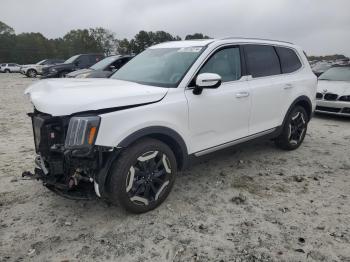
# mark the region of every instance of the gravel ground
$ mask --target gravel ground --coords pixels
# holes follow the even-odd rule
[[[21,179],[21,172],[33,169],[34,148],[30,120],[25,114],[33,109],[23,94],[24,89],[34,80],[15,74],[0,74],[0,261],[340,261],[350,261],[350,119],[317,116],[311,121],[304,144],[297,151],[285,152],[278,149],[270,141],[250,143],[214,154],[200,160],[178,176],[173,191],[165,202],[157,210],[141,215],[128,214],[119,207],[111,206],[102,201],[73,201],[59,197],[36,181]]]

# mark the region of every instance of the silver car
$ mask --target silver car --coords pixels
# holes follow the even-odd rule
[[[7,73],[20,72],[20,65],[13,63],[9,63],[5,64],[1,64],[0,71],[0,72]]]
[[[316,112],[331,114],[339,115],[350,116],[350,66],[336,66],[329,69],[321,75],[318,79],[318,85],[316,99]]]

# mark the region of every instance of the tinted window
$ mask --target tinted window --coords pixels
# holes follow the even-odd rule
[[[241,76],[240,52],[238,47],[234,47],[230,48],[226,48],[215,53],[205,64],[198,73],[215,73],[221,76],[223,82],[238,80]]]
[[[95,55],[93,55],[89,57],[89,61],[90,59],[89,63],[92,65],[100,61],[101,60],[101,56],[97,55],[99,56]]]
[[[246,61],[249,73],[254,77],[261,77],[266,76],[277,75],[281,73],[280,65],[279,63],[279,59],[275,51],[274,47],[265,45],[248,45],[244,46]]]
[[[91,64],[89,58],[89,56],[84,55],[82,56],[78,59],[79,63],[79,66],[84,66],[82,67],[87,66],[90,64]]]
[[[276,47],[276,50],[280,59],[282,69],[282,73],[290,73],[298,70],[302,65],[298,57],[294,51],[292,49],[280,47]]]
[[[11,63],[12,64],[9,64],[7,65],[13,67],[16,66],[15,64]]]

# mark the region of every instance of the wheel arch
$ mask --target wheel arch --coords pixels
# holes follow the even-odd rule
[[[161,141],[169,146],[174,153],[176,158],[179,170],[183,170],[187,166],[188,158],[188,152],[186,144],[184,140],[180,134],[174,130],[170,128],[161,126],[154,126],[150,127],[147,127],[139,130],[131,134],[125,138],[119,143],[117,147],[125,148],[138,141],[143,138],[150,137]]]
[[[309,97],[302,95],[304,96],[299,96],[299,97],[295,99],[287,111],[284,118],[282,126],[284,126],[285,123],[289,114],[290,114],[291,110],[297,106],[300,106],[304,108],[307,113],[308,119],[309,122],[312,116],[312,103]]]

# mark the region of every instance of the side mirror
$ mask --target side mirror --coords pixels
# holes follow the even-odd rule
[[[114,71],[116,71],[116,67],[114,65],[110,65],[109,68],[109,70],[113,72]]]
[[[197,95],[201,94],[204,88],[211,88],[209,89],[218,88],[221,84],[222,80],[220,75],[213,73],[201,73],[203,74],[199,74],[196,79],[196,86],[193,90],[193,94]]]

